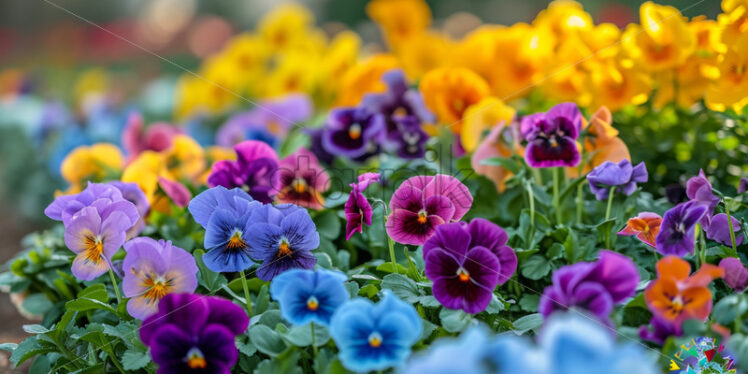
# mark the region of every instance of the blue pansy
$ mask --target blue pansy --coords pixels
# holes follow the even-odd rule
[[[385,291],[383,299],[375,305],[367,299],[358,298],[342,305],[333,316],[330,327],[330,333],[340,351],[339,356],[342,363],[347,369],[359,372],[384,369],[401,364],[411,352],[411,346],[420,339],[422,332],[422,322],[414,307],[400,300],[389,291]]]
[[[349,294],[342,283],[348,279],[343,273],[320,269],[316,271],[297,269],[293,269],[276,276],[273,280],[270,287],[271,296],[279,302],[282,317],[295,325],[302,325],[312,322],[322,325],[328,326],[334,312],[349,299]]]
[[[287,270],[296,268],[307,269],[313,268],[316,263],[316,257],[310,252],[319,246],[320,240],[316,227],[308,212],[304,209],[292,204],[283,204],[275,206],[267,204],[254,209],[248,221],[252,223],[248,228],[249,234],[248,241],[251,257],[264,263],[256,270],[256,276],[263,280],[268,281]]]
[[[196,222],[205,228],[204,244],[207,251],[202,260],[210,270],[217,272],[234,272],[246,270],[254,264],[250,255],[248,240],[250,235],[251,217],[253,211],[260,208],[261,203],[255,201],[245,192],[237,188],[229,190],[220,186],[206,190],[191,200],[188,208]]]

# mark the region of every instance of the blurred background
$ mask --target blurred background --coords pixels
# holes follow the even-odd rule
[[[54,191],[66,188],[58,170],[63,157],[76,146],[109,139],[118,141],[127,108],[137,108],[157,119],[170,121],[174,104],[174,87],[184,70],[197,70],[203,59],[220,50],[233,35],[254,28],[263,15],[283,2],[272,0],[1,0],[0,5],[0,182],[0,264],[4,264],[21,249],[20,241],[27,234],[52,224],[41,212],[52,199]],[[428,0],[436,26],[458,38],[483,23],[510,24],[530,21],[550,2],[538,0]],[[383,44],[378,28],[365,14],[365,0],[296,0],[314,13],[317,25],[330,35],[347,28],[357,32],[364,41],[364,49],[373,52],[381,49]],[[625,1],[579,0],[597,23],[610,22],[622,27],[631,22],[638,22],[638,9],[643,0]],[[0,342],[20,341],[24,334],[20,328],[24,322],[4,294],[0,300]],[[684,10],[684,15],[690,17],[702,14],[713,19],[721,9],[719,0],[662,0],[657,2]],[[50,143],[46,136],[52,129],[78,122],[94,123],[94,133],[65,132],[66,138]],[[107,106],[81,99],[81,93],[94,91],[98,88],[107,95]],[[0,373],[7,371],[7,357],[0,353]],[[7,270],[7,265],[0,265],[0,270]]]

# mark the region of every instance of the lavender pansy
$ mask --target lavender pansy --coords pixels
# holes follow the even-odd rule
[[[747,191],[748,191],[748,178],[744,177],[742,178],[741,178],[737,192],[739,193],[737,194],[741,194]]]
[[[660,226],[660,230],[655,239],[656,248],[658,252],[664,255],[675,255],[681,257],[693,253],[695,244],[695,226],[707,213],[708,205],[693,201],[682,203],[665,212]]]
[[[139,217],[138,221],[127,231],[127,238],[130,239],[138,235],[146,227],[145,218],[150,209],[150,205],[144,193],[136,183],[129,183],[117,181],[113,181],[108,183],[118,189],[119,189],[124,199],[134,204],[138,213]]]
[[[526,150],[525,158],[530,166],[538,168],[553,167],[574,167],[580,162],[580,155],[576,142],[580,130],[582,117],[575,103],[563,103],[555,106],[546,113],[538,113],[525,116],[521,120],[520,131],[522,136],[528,144]]]
[[[707,217],[707,219],[702,219],[701,221],[704,226],[704,230],[706,234],[706,237],[719,243],[730,246],[731,244],[730,226],[728,222],[727,216],[724,212],[711,217]],[[743,240],[742,228],[740,220],[731,215],[733,229],[736,245],[738,246],[742,244]]]
[[[309,98],[302,94],[291,94],[281,98],[262,101],[255,109],[237,114],[229,119],[216,133],[216,143],[221,146],[231,147],[245,140],[257,140],[265,142],[272,146],[287,133],[289,128],[295,124],[307,120],[313,112],[313,106]]]
[[[719,202],[719,198],[713,193],[711,184],[706,177],[703,170],[699,170],[699,175],[691,178],[687,181],[686,193],[687,197],[693,201],[706,205],[708,207],[707,214],[711,215],[711,213]]]
[[[65,227],[64,240],[68,248],[76,254],[71,269],[73,275],[82,280],[92,280],[108,271],[111,266],[111,258],[125,241],[126,237],[126,231],[132,226],[128,217],[120,211],[113,211],[103,217],[95,207],[89,206],[80,210]]]
[[[168,294],[175,293],[191,293],[196,289],[198,284],[196,274],[198,270],[194,257],[183,249],[173,246],[170,241],[156,240],[146,237],[140,237],[125,243],[124,248],[127,253],[122,266],[124,274],[123,289],[125,296],[130,298],[127,304],[128,313],[132,316],[141,320],[157,312],[159,301]]]
[[[261,141],[249,140],[237,144],[234,148],[237,155],[237,161],[221,160],[214,163],[208,178],[208,183],[211,187],[220,186],[228,188],[238,187],[245,191],[254,199],[264,204],[271,203],[276,192],[274,186],[278,185],[278,176],[277,172],[279,159],[273,148]]]
[[[379,114],[371,112],[364,108],[340,108],[332,111],[329,116],[321,140],[324,147],[332,154],[349,157],[353,159],[363,159],[378,152],[379,144],[383,139],[385,128],[384,118]]]
[[[65,226],[69,225],[74,217],[84,208],[91,206],[96,208],[99,215],[104,220],[108,214],[114,211],[118,211],[122,213],[127,217],[128,229],[137,223],[140,217],[138,210],[134,204],[124,198],[121,191],[115,186],[107,184],[93,183],[89,182],[87,187],[81,193],[70,195],[63,195],[56,198],[45,210],[45,215],[54,220],[62,221]]]
[[[606,200],[609,196],[611,188],[628,196],[634,192],[638,183],[645,183],[648,179],[648,175],[644,161],[633,167],[629,160],[625,159],[617,164],[607,161],[598,166],[589,173],[587,177],[589,184],[591,190],[598,200]]]
[[[724,273],[723,278],[726,284],[736,292],[742,292],[748,285],[748,270],[738,258],[730,257],[720,260],[719,267],[723,269]]]

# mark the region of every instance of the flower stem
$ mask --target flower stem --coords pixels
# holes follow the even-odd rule
[[[728,201],[723,200],[724,205],[729,227],[731,243],[733,251],[737,252],[736,245],[736,240],[734,230],[733,223],[729,208],[727,202]]]
[[[316,346],[315,337],[315,333],[314,322],[312,322],[310,323],[311,329],[311,339],[312,341],[311,346],[312,344],[314,358],[316,359],[317,353],[318,355],[318,350]]]
[[[399,273],[396,260],[394,248],[394,244],[392,240],[386,232],[387,212],[387,207],[382,200],[383,212],[383,222],[385,230],[385,235],[387,242],[389,250],[390,257],[393,269],[393,272]]]
[[[117,301],[118,304],[120,304],[122,300],[117,281],[113,271],[110,266],[108,271],[110,276],[111,282],[112,282]]]
[[[611,187],[608,198],[606,211],[605,220],[606,221],[610,219],[610,215],[612,206],[612,202],[614,197],[615,189],[614,187]]]
[[[248,313],[248,317],[250,317],[251,318],[253,314],[250,294],[246,277],[244,272],[243,270],[239,272],[240,274],[241,279],[246,301],[246,308]]]
[[[583,215],[583,185],[584,184],[580,183],[577,188],[577,210],[576,214],[577,218],[577,223],[580,224],[582,223]]]
[[[699,232],[700,254],[700,266],[703,266],[706,262],[706,248],[705,233],[703,228],[700,224],[699,228],[700,228]]]
[[[530,182],[526,183],[526,187],[528,194],[529,205],[530,211],[530,226],[531,238],[534,237],[534,217],[535,213],[534,194]]]
[[[557,224],[560,225],[561,223],[561,214],[559,196],[559,178],[560,178],[559,174],[561,170],[560,166],[555,168],[554,167],[552,172],[553,176],[553,205],[554,205]]]

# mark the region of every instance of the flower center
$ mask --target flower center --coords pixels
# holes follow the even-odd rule
[[[191,369],[205,369],[207,366],[207,362],[202,353],[197,347],[194,347],[189,350],[185,359],[187,363],[187,366]]]
[[[160,276],[156,277],[152,275],[148,275],[144,282],[143,281],[143,286],[147,289],[143,295],[146,300],[146,303],[153,303],[157,302],[161,299],[167,294],[173,283],[172,279],[167,280]]]
[[[250,186],[246,184],[244,184],[240,186],[241,190],[243,190],[245,192],[249,193],[250,191]]]
[[[649,227],[647,223],[643,219],[637,218],[631,218],[628,223],[629,227],[639,232],[645,233],[649,232]]]
[[[85,262],[92,262],[95,264],[97,264],[103,260],[102,256],[103,252],[103,243],[101,238],[97,236],[98,237],[87,237],[85,240],[85,244],[87,248],[85,258]]]
[[[349,127],[348,134],[350,138],[354,140],[358,139],[361,135],[362,129],[360,125],[356,123],[354,123]]]
[[[247,243],[243,240],[242,235],[242,231],[237,229],[236,228],[233,234],[229,240],[227,245],[226,246],[227,249],[242,249],[247,247]]]
[[[282,238],[279,244],[278,249],[277,257],[280,258],[280,257],[290,255],[292,252],[290,245],[287,239],[286,238]]]
[[[368,341],[370,346],[374,348],[379,348],[382,344],[382,337],[379,333],[375,332],[374,332],[369,335]]]
[[[311,295],[308,299],[306,304],[308,309],[311,311],[315,311],[318,309],[319,305],[319,303],[316,297],[312,296]]]
[[[293,188],[296,193],[301,194],[307,191],[308,186],[306,182],[303,178],[297,178],[293,180],[292,186]]]
[[[422,210],[418,212],[418,216],[417,221],[421,224],[425,224],[427,221],[428,220],[426,211],[424,210]]]
[[[405,108],[401,106],[400,106],[393,111],[392,115],[395,116],[404,116],[408,115],[408,110]]]
[[[461,282],[467,282],[470,280],[470,276],[468,272],[463,268],[462,267],[458,269],[457,274],[458,277]]]
[[[555,147],[554,148],[558,146],[558,141],[557,143],[556,135],[551,135],[549,138],[549,140],[551,147]]]

